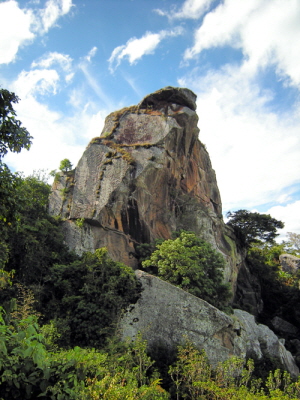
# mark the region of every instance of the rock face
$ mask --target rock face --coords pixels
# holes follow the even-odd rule
[[[136,275],[143,286],[141,296],[137,303],[129,307],[122,320],[119,327],[123,339],[130,338],[134,339],[137,333],[141,332],[143,337],[147,340],[150,351],[158,345],[171,352],[177,344],[182,343],[186,337],[190,340],[199,348],[203,348],[206,352],[210,362],[214,365],[227,359],[232,355],[243,356],[244,349],[239,346],[239,337],[233,326],[234,322],[231,318],[208,303],[150,274],[137,270]]]
[[[240,268],[238,273],[236,289],[234,299],[234,304],[243,309],[256,316],[258,316],[263,310],[263,303],[261,293],[261,288],[260,283],[258,277],[253,274],[246,263],[243,263]]]
[[[289,336],[293,337],[298,335],[299,334],[299,330],[292,324],[277,316],[275,316],[271,321],[272,327],[274,328],[275,332],[279,332],[277,333],[286,336],[284,337],[289,337]]]
[[[129,307],[121,320],[119,328],[123,339],[129,338],[134,339],[139,331],[147,341],[150,351],[158,345],[166,350],[171,350],[187,338],[199,349],[204,349],[210,362],[214,366],[219,362],[225,360],[234,355],[244,358],[248,357],[259,359],[266,356],[276,360],[280,365],[294,376],[298,375],[299,371],[292,356],[273,332],[266,325],[256,324],[254,316],[242,310],[235,310],[233,318],[220,311],[205,301],[194,296],[156,277],[141,271],[137,270],[136,275],[141,282],[143,291],[137,303]]]
[[[272,330],[265,325],[256,323],[253,315],[241,310],[234,310],[234,314],[239,320],[242,326],[241,335],[242,339],[246,345],[246,355],[251,358],[258,359],[265,357],[276,360],[279,364],[293,376],[295,377],[299,375],[299,370],[291,353],[287,351],[284,345],[284,340],[279,339]]]
[[[300,267],[300,258],[292,255],[290,254],[281,254],[279,257],[280,262],[283,271],[291,274],[295,274]]]
[[[199,130],[197,126],[198,118],[196,111],[195,94],[188,89],[167,87],[145,97],[138,105],[122,109],[109,115],[106,119],[104,128],[100,137],[94,138],[89,144],[73,173],[61,173],[54,184],[50,201],[50,213],[65,218],[64,226],[66,241],[69,247],[79,253],[106,246],[111,257],[135,268],[137,267],[136,246],[141,243],[150,242],[158,238],[168,239],[173,231],[181,229],[192,230],[211,243],[226,259],[225,281],[230,281],[234,291],[237,274],[243,258],[236,249],[233,232],[223,223],[221,201],[215,175],[205,146],[198,139]]]

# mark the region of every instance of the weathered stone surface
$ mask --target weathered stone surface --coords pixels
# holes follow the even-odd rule
[[[198,139],[199,130],[197,126],[198,117],[195,111],[195,94],[188,89],[167,87],[147,96],[137,105],[114,112],[107,117],[101,136],[93,139],[87,147],[74,172],[72,181],[62,174],[53,187],[50,199],[50,212],[66,219],[64,223],[66,243],[78,253],[107,245],[110,256],[117,261],[122,261],[134,268],[137,268],[136,249],[137,244],[153,241],[158,238],[168,239],[173,231],[181,229],[192,230],[211,243],[213,247],[223,254],[227,263],[223,278],[230,283],[234,292],[239,268],[243,261],[243,257],[237,250],[233,233],[223,222],[220,196],[214,171],[205,147]],[[83,228],[78,228],[75,220],[85,218]]]
[[[139,331],[147,341],[150,349],[158,345],[169,350],[173,349],[187,338],[194,343],[197,347],[205,350],[210,361],[214,365],[234,355],[245,357],[245,350],[238,334],[239,327],[234,326],[234,321],[227,315],[206,302],[150,274],[137,270],[136,274],[142,285],[143,290],[137,303],[129,307],[122,320],[119,327],[123,339],[130,338],[134,339]]]
[[[283,271],[292,274],[296,273],[297,271],[300,267],[300,258],[292,255],[290,254],[283,254],[279,256],[280,263]]]
[[[196,95],[191,91],[189,89],[183,88],[166,87],[151,94],[146,96],[139,104],[140,108],[156,107],[158,102],[162,103],[165,102],[166,105],[175,103],[181,105],[191,108],[194,112],[196,109]]]
[[[263,308],[263,303],[261,293],[261,288],[260,283],[258,277],[254,275],[251,271],[249,267],[246,263],[242,263],[238,273],[236,290],[234,298],[234,304],[253,315],[258,316],[262,312]]]
[[[300,340],[298,339],[294,339],[290,341],[290,345],[291,344],[293,348],[293,352],[295,360],[298,366],[300,365]]]
[[[276,359],[282,366],[286,370],[293,376],[299,376],[299,370],[291,353],[287,351],[282,342],[271,329],[264,325],[255,323],[255,317],[245,311],[239,310],[234,310],[234,315],[239,319],[242,328],[241,333],[241,337],[244,343],[246,343],[246,353],[248,357],[260,359],[263,357],[268,357],[272,359]]]
[[[260,359],[265,355],[275,359],[295,377],[299,372],[292,356],[285,348],[274,333],[266,326],[256,324],[254,317],[243,310],[235,310],[233,319],[205,301],[194,296],[156,277],[141,271],[137,270],[136,274],[142,285],[143,290],[139,299],[136,304],[130,306],[121,320],[119,328],[123,339],[129,338],[134,339],[139,331],[147,341],[150,351],[158,345],[167,349],[173,349],[187,338],[191,341],[200,349],[204,349],[210,362],[214,366],[219,362],[225,360],[234,355],[244,358],[249,357]]]
[[[294,336],[298,334],[298,329],[292,324],[277,316],[271,320],[272,325],[274,329],[278,334],[282,334],[286,336],[290,336],[288,335]]]

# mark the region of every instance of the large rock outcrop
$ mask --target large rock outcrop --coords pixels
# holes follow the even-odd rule
[[[210,362],[214,367],[219,361],[224,361],[234,355],[243,358],[253,358],[259,360],[265,357],[271,359],[294,376],[298,375],[299,371],[290,352],[285,349],[284,345],[273,332],[267,326],[256,323],[253,315],[241,310],[235,310],[234,317],[228,316],[205,301],[190,294],[150,274],[137,270],[136,275],[141,283],[143,289],[139,300],[126,311],[118,327],[124,341],[127,338],[134,339],[139,331],[147,341],[151,353],[158,346],[166,352],[171,352],[178,344],[182,344],[188,338],[198,349],[204,349]]]
[[[232,231],[223,224],[221,202],[215,174],[205,147],[198,139],[199,130],[197,126],[198,118],[196,111],[195,94],[188,89],[167,87],[147,96],[136,106],[127,107],[107,116],[101,136],[92,139],[74,171],[60,174],[53,187],[50,203],[50,213],[63,216],[66,242],[70,248],[79,253],[106,246],[112,258],[137,268],[136,245],[160,238],[168,239],[173,231],[184,229],[193,230],[213,245],[226,259],[225,281],[230,281],[234,290],[237,275],[242,259],[236,248]]]
[[[91,140],[74,171],[58,173],[52,188],[49,208],[50,214],[62,216],[66,244],[78,254],[106,246],[111,257],[136,269],[138,265],[137,250],[139,244],[151,242],[158,238],[169,239],[173,231],[181,229],[191,230],[206,240],[225,257],[226,263],[223,280],[230,282],[238,305],[256,314],[261,313],[262,305],[258,282],[244,263],[245,253],[237,248],[233,231],[223,223],[221,201],[215,174],[205,147],[198,138],[198,117],[196,113],[196,96],[188,89],[167,87],[147,96],[136,106],[128,107],[110,114],[106,119],[101,135]],[[276,338],[261,328],[255,328],[254,317],[244,314],[243,321],[232,319],[207,303],[177,288],[149,275],[140,274],[144,289],[141,298],[131,314],[125,318],[132,318],[124,329],[124,335],[134,336],[134,332],[140,327],[154,333],[147,337],[148,341],[165,339],[170,346],[186,333],[193,342],[206,350],[212,363],[225,359],[232,355],[247,356],[253,343],[258,346],[257,355],[263,354],[265,348],[273,357],[272,349],[283,351]],[[277,356],[283,366],[293,372],[293,360],[285,352],[283,357]],[[271,337],[270,345],[262,340],[264,334]],[[253,342],[251,331],[261,332]],[[237,286],[238,274],[240,278]]]

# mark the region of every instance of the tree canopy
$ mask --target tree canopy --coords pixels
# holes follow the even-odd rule
[[[15,94],[5,89],[0,88],[0,227],[1,231],[0,246],[0,267],[4,265],[8,258],[9,247],[6,241],[8,232],[11,228],[11,225],[19,220],[19,211],[21,207],[21,199],[17,192],[17,188],[21,182],[19,174],[12,173],[6,164],[1,159],[10,151],[19,153],[24,148],[28,150],[30,147],[32,138],[26,128],[22,127],[20,121],[16,119],[16,113],[12,105],[18,103],[19,99]]]
[[[275,238],[278,236],[277,229],[282,229],[284,226],[283,222],[279,221],[267,214],[261,214],[257,212],[252,212],[245,210],[239,210],[234,212],[228,212],[227,216],[229,220],[227,224],[233,228],[237,236],[245,247],[249,247],[253,244],[257,244],[266,242],[273,243]]]
[[[64,336],[61,341],[66,346],[74,345],[99,347],[103,346],[107,337],[112,335],[122,309],[125,309],[128,305],[137,301],[140,291],[140,286],[131,268],[122,263],[111,260],[105,248],[99,248],[93,253],[85,252],[81,258],[70,263],[53,265],[48,268],[48,273],[44,279],[44,287],[41,295],[43,307],[42,311],[48,321],[52,318],[56,320],[60,330],[64,332]]]
[[[0,160],[9,151],[16,152],[20,152],[24,148],[28,150],[30,147],[32,138],[26,128],[22,127],[22,123],[16,119],[16,113],[13,107],[13,103],[18,103],[19,99],[15,94],[5,89],[0,89]]]
[[[60,163],[59,169],[64,172],[66,172],[72,170],[73,167],[72,164],[69,159],[63,159]]]
[[[229,286],[223,283],[223,270],[225,265],[225,261],[222,255],[212,248],[210,244],[197,236],[192,232],[182,231],[176,239],[167,240],[157,246],[157,248],[152,254],[149,259],[142,263],[143,267],[157,267],[159,277],[191,293],[192,294],[205,300],[217,307],[223,309],[230,295]]]

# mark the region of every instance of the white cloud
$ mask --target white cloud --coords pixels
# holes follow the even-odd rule
[[[299,200],[284,206],[275,206],[269,209],[266,213],[271,215],[272,217],[285,223],[285,227],[277,231],[281,235],[278,237],[279,241],[286,239],[287,232],[290,232],[300,234],[299,220],[298,217],[300,214],[300,200]]]
[[[265,204],[272,201],[276,198],[282,201],[282,196],[286,194],[287,188],[299,182],[300,158],[300,115],[296,108],[285,114],[278,115],[268,109],[268,102],[271,93],[261,93],[258,86],[249,77],[242,68],[234,67],[227,67],[217,72],[212,71],[203,77],[197,70],[180,80],[179,84],[190,88],[195,91],[198,96],[197,100],[200,132],[200,140],[206,144],[217,176],[218,184],[222,198],[224,211],[242,208],[249,208]]]
[[[15,106],[18,117],[33,137],[33,143],[29,152],[24,150],[18,154],[10,153],[5,157],[5,161],[13,170],[23,172],[27,175],[38,169],[46,169],[50,170],[57,169],[61,160],[67,157],[75,166],[82,155],[88,141],[92,138],[100,135],[104,122],[104,112],[101,111],[95,112],[93,107],[85,106],[81,104],[75,111],[73,116],[66,116],[61,113],[52,111],[48,106],[37,101],[30,92],[22,101]]]
[[[40,57],[39,61],[33,61],[30,68],[37,68],[48,69],[54,65],[56,65],[60,68],[57,69],[64,75],[65,83],[69,83],[72,81],[75,74],[75,70],[73,67],[73,62],[72,58],[68,55],[55,52],[50,52]]]
[[[145,35],[138,39],[136,38],[132,38],[127,41],[126,45],[122,45],[115,48],[112,53],[108,61],[110,71],[113,72],[120,64],[123,58],[128,58],[129,62],[131,65],[144,56],[148,54],[152,54],[162,40],[168,37],[176,36],[181,35],[183,31],[182,27],[177,27],[172,30],[163,30],[158,33],[145,32]]]
[[[56,52],[49,52],[37,61],[32,62],[31,67],[32,68],[42,67],[43,68],[48,68],[52,66],[53,64],[57,64],[61,66],[64,71],[69,72],[71,71],[72,67],[72,59],[69,55],[63,54]]]
[[[35,36],[31,30],[32,14],[29,10],[21,10],[16,1],[7,1],[0,3],[0,63],[9,63],[15,59],[20,46],[28,43],[33,40]]]
[[[144,93],[137,84],[136,81],[136,79],[131,76],[127,75],[129,74],[122,73],[122,75],[124,79],[135,93],[140,99],[144,97]]]
[[[170,19],[196,19],[200,18],[209,7],[213,0],[186,0],[180,8],[175,7],[169,12],[164,11],[160,9],[153,10],[157,13],[162,16],[166,16]]]
[[[33,137],[33,143],[29,153],[24,150],[19,154],[10,153],[5,157],[5,161],[13,170],[22,171],[27,175],[38,169],[56,169],[62,159],[69,158],[75,166],[83,152],[88,141],[93,137],[100,135],[104,122],[104,118],[108,110],[101,110],[94,104],[87,100],[88,96],[80,89],[72,89],[69,103],[72,107],[67,115],[54,111],[47,105],[38,100],[38,95],[49,96],[55,95],[61,88],[63,77],[66,81],[69,76],[75,73],[76,69],[83,66],[73,66],[73,60],[68,55],[55,52],[46,54],[39,59],[33,62],[29,71],[22,71],[14,82],[10,84],[9,89],[17,93],[22,100],[14,106],[19,119]]]
[[[69,55],[63,54],[56,52],[48,52],[37,60],[32,62],[30,71],[22,71],[11,85],[12,90],[14,90],[22,100],[30,96],[35,97],[37,94],[42,95],[55,95],[62,86],[62,80],[63,78],[68,85],[72,79],[75,73],[75,69],[73,66],[73,61]]]
[[[91,58],[90,53],[93,52],[94,47],[83,60],[79,65],[79,68],[82,72],[86,80],[86,81],[90,87],[98,97],[104,104],[106,109],[108,109],[112,110],[113,108],[113,103],[110,97],[110,96],[105,93],[97,79],[93,76],[92,72],[90,71],[89,64]]]
[[[46,33],[51,27],[55,26],[57,20],[62,16],[68,13],[72,6],[72,0],[48,0],[46,4],[44,9],[39,10],[38,14],[36,16],[35,21],[35,29],[40,33]]]
[[[87,62],[91,62],[91,59],[95,56],[97,51],[97,47],[95,45],[89,52],[87,56],[86,55],[85,59]]]
[[[287,111],[276,112],[271,110],[270,104],[273,100],[273,93],[262,89],[257,79],[257,73],[268,66],[275,69],[279,80],[285,79],[282,84],[300,86],[300,24],[300,3],[293,0],[251,0],[239,3],[237,8],[235,0],[224,0],[212,11],[207,13],[200,28],[195,32],[194,45],[185,52],[185,60],[193,58],[206,49],[227,46],[241,50],[243,59],[240,65],[226,65],[215,71],[200,72],[198,68],[178,81],[180,85],[189,87],[198,94],[198,111],[200,118],[199,125],[201,129],[200,139],[207,145],[216,173],[225,211],[243,208],[251,208],[277,201],[281,208],[275,209],[287,212],[293,208],[283,205],[291,201],[299,183],[300,157],[300,121],[299,104],[295,104]]]
[[[242,50],[244,57],[244,67],[250,75],[256,73],[259,68],[263,68],[269,65],[276,65],[278,74],[289,78],[291,84],[300,86],[300,50],[299,46],[300,40],[300,2],[293,0],[275,0],[271,2],[267,0],[251,0],[239,2],[238,8],[235,0],[225,0],[211,12],[207,13],[200,28],[195,32],[194,45],[185,51],[185,59],[191,59],[206,49],[228,45]]]
[[[45,34],[50,28],[54,26],[59,18],[69,12],[72,6],[72,0],[48,0],[44,8],[41,9],[33,8],[34,5],[39,5],[31,3],[32,8],[20,8],[18,2],[14,0],[0,2],[0,64],[2,63],[7,64],[14,61],[20,48],[21,47],[30,43],[34,40],[36,36]]]
[[[58,82],[60,78],[56,70],[40,69],[29,71],[22,71],[19,75],[17,79],[12,86],[14,91],[19,95],[22,99],[34,94],[40,94],[44,95],[49,94],[56,94]]]

